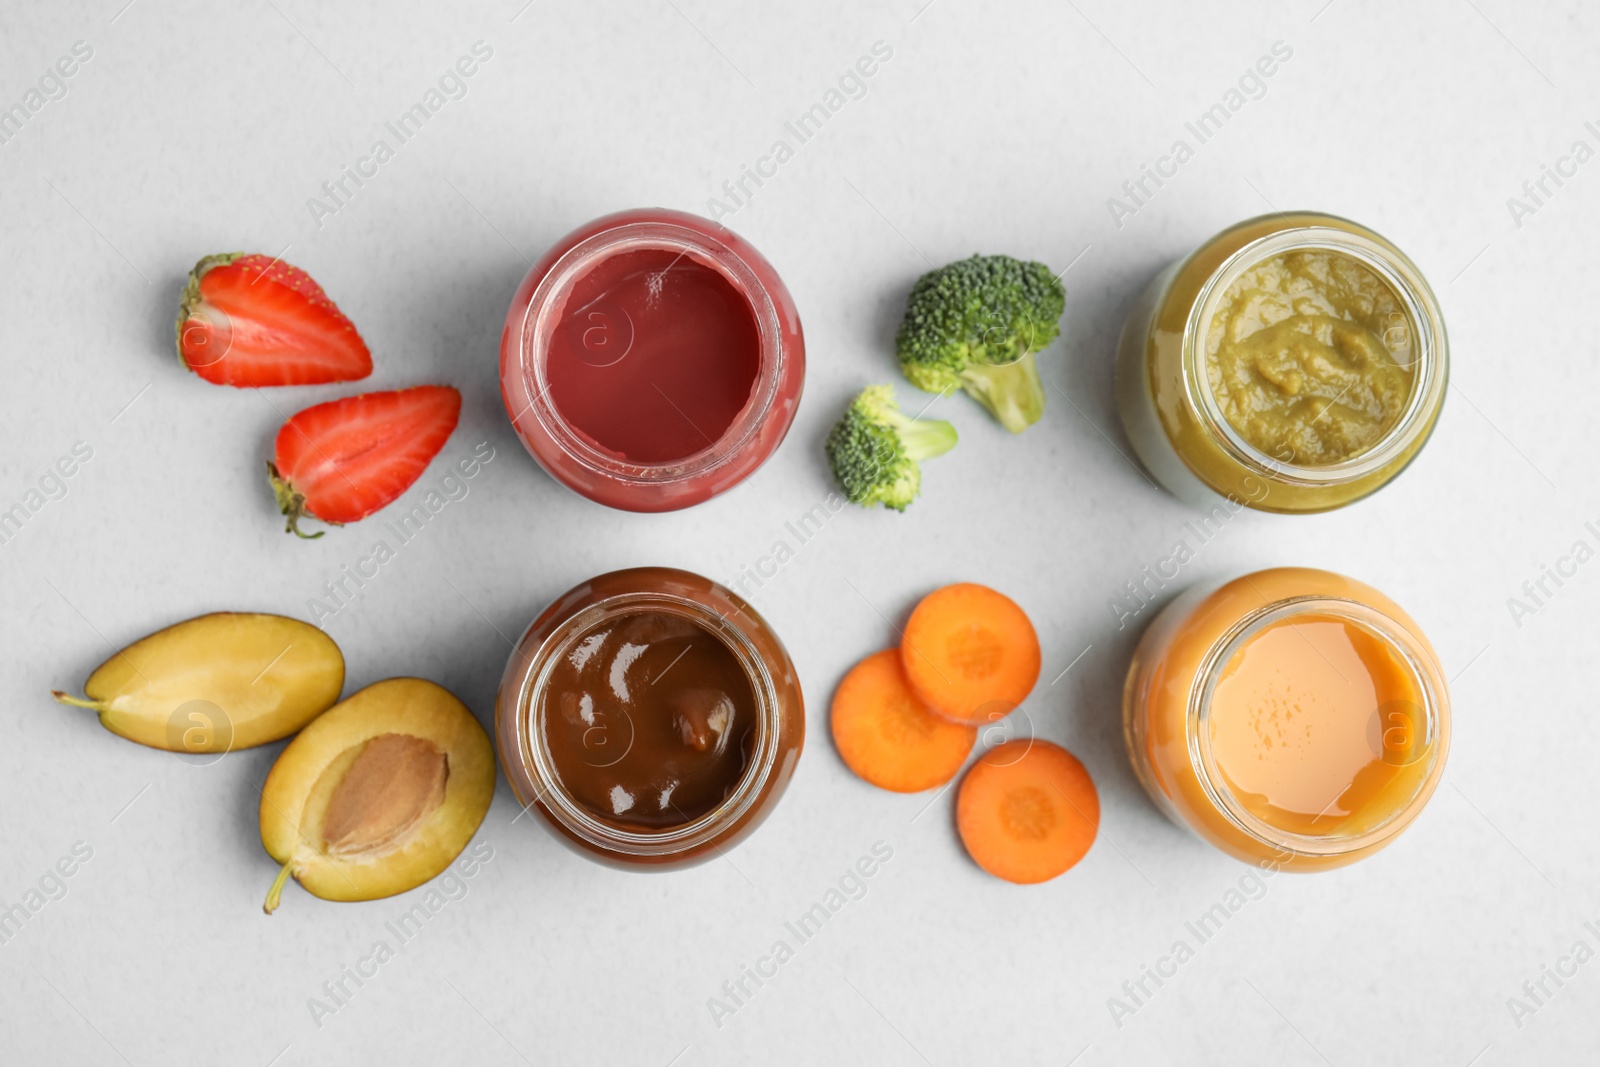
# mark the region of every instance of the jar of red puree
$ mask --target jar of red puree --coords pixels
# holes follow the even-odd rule
[[[793,419],[804,379],[804,340],[795,304],[772,266],[745,240],[709,220],[681,212],[653,209],[610,214],[576,230],[553,246],[527,274],[510,305],[501,341],[500,375],[503,400],[515,430],[533,457],[557,480],[593,500],[622,510],[656,512],[692,507],[748,477],[779,446]]]
[[[789,783],[804,742],[804,710],[801,689],[789,656],[768,624],[736,594],[706,578],[681,570],[653,567],[612,572],[582,583],[545,608],[519,641],[503,675],[496,708],[497,747],[503,769],[520,804],[538,811],[561,840],[594,858],[626,868],[684,866],[710,858],[745,838],[768,815]]]

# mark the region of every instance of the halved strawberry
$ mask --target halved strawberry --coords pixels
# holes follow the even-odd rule
[[[184,291],[175,327],[178,353],[184,365],[208,382],[244,387],[315,384],[364,379],[373,370],[370,352],[353,325],[305,271],[261,254],[230,253],[202,258],[192,271]]]
[[[458,390],[445,386],[422,386],[403,390],[369,393],[315,405],[292,416],[276,436],[274,461],[266,464],[280,510],[287,516],[286,530],[304,538],[319,537],[323,531],[308,535],[298,529],[298,520],[308,515],[335,526],[357,521],[392,502],[417,480],[457,426],[461,400]]]

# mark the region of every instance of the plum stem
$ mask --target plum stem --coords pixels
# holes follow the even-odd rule
[[[270,889],[264,904],[264,912],[269,915],[273,913],[279,905],[282,891],[290,877],[292,861],[284,863]]]

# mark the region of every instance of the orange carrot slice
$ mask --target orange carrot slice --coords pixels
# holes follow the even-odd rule
[[[995,590],[971,582],[945,586],[927,595],[915,608],[902,636],[901,655],[910,686],[935,713],[962,723],[984,723],[1003,717],[1024,700],[1038,680],[1041,662],[1040,644],[1030,620],[1015,602]]]
[[[991,749],[972,766],[961,784],[957,804],[957,829],[970,856],[983,870],[1012,883],[1031,884],[1050,880],[1072,867],[1088,852],[1096,836],[1099,819],[1099,800],[1092,780],[1081,762],[1064,748],[1046,741],[1025,739],[1008,742]]]
[[[831,713],[831,726],[836,747],[847,766],[867,782],[894,792],[913,793],[942,785],[954,776],[971,752],[977,728],[953,723],[932,713],[910,689],[905,678],[898,650],[888,649],[867,657],[848,672],[835,693]]]

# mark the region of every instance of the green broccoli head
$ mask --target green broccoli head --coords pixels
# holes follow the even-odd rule
[[[835,476],[849,501],[864,506],[878,504],[902,512],[920,492],[920,461],[949,451],[957,442],[956,430],[948,421],[910,418],[899,410],[890,385],[869,386],[856,397],[832,429],[824,449]]]
[[[929,392],[949,393],[960,387],[989,409],[1006,428],[1018,434],[1041,418],[1045,398],[1034,355],[1057,337],[1065,303],[1065,286],[1043,263],[1021,261],[1005,255],[974,256],[926,273],[913,286],[896,341],[901,371],[914,386]]]

